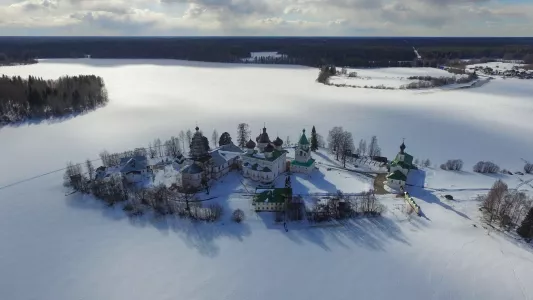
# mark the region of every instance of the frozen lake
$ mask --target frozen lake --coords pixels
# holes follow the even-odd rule
[[[290,230],[288,234],[258,218],[248,220],[243,224],[195,224],[157,220],[138,222],[130,220],[119,210],[107,209],[89,199],[64,196],[61,172],[0,191],[0,299],[129,299],[327,299],[335,291],[334,299],[352,299],[356,295],[363,299],[499,299],[530,299],[533,289],[527,282],[533,281],[531,253],[503,239],[490,237],[472,227],[472,221],[436,205],[421,203],[432,221],[418,223],[398,222],[386,217],[378,221],[363,220],[342,228]],[[407,151],[419,158],[428,158],[437,165],[451,158],[463,158],[468,168],[479,160],[492,160],[503,168],[518,169],[524,165],[520,158],[533,159],[533,97],[533,85],[526,81],[496,80],[480,88],[456,91],[387,91],[330,87],[316,83],[317,69],[294,66],[221,64],[164,60],[67,60],[44,60],[34,65],[0,68],[0,74],[54,78],[66,75],[95,74],[104,78],[110,98],[108,106],[78,117],[52,123],[28,124],[0,129],[0,186],[64,167],[67,161],[81,162],[87,158],[97,158],[100,150],[119,151],[146,145],[156,137],[165,139],[198,125],[209,138],[214,127],[220,133],[227,131],[235,138],[237,123],[249,122],[254,138],[265,123],[270,136],[295,141],[303,128],[309,129],[314,125],[325,138],[332,126],[342,126],[353,133],[355,141],[377,135],[384,155],[395,156],[402,138],[406,138]],[[230,206],[241,206],[249,200],[235,198]]]
[[[430,158],[435,164],[451,158],[461,158],[468,163],[474,163],[481,159],[494,161],[508,168],[521,167],[520,157],[527,158],[533,148],[533,140],[528,138],[533,131],[533,122],[528,122],[533,112],[533,85],[517,80],[497,80],[482,88],[457,91],[380,91],[330,87],[315,83],[318,70],[305,67],[289,66],[222,64],[165,60],[80,60],[46,60],[34,65],[0,68],[0,74],[56,78],[64,75],[95,74],[104,78],[111,100],[107,107],[66,121],[49,124],[25,125],[0,129],[0,139],[3,143],[0,176],[0,185],[63,166],[67,160],[80,161],[89,158],[96,158],[100,150],[120,151],[146,145],[156,137],[164,139],[177,134],[181,130],[194,129],[196,122],[208,137],[216,126],[219,133],[227,131],[234,137],[237,123],[244,122],[250,123],[253,137],[257,135],[265,122],[271,136],[289,137],[295,142],[302,128],[314,126],[326,138],[328,130],[337,125],[351,131],[356,141],[377,135],[384,154],[390,156],[395,154],[402,138],[406,138],[409,152],[420,158]],[[499,151],[502,145],[506,146],[506,152]]]

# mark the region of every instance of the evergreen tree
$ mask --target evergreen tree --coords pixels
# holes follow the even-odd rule
[[[318,140],[316,131],[315,126],[313,126],[311,136],[311,146],[310,146],[312,151],[316,152],[317,149],[318,151]]]
[[[224,132],[220,137],[219,142],[219,146],[221,146],[226,145],[231,143],[232,141],[230,134],[228,132]]]
[[[533,206],[529,211],[527,215],[521,224],[521,226],[517,229],[517,233],[522,237],[528,240],[532,239],[533,237]]]
[[[245,123],[240,123],[238,126],[238,131],[237,136],[238,146],[242,148],[244,148],[246,143],[250,137],[250,134],[249,125]]]

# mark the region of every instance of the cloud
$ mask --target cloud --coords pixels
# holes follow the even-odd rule
[[[25,0],[27,1],[23,1],[15,3],[10,5],[10,7],[16,10],[19,9],[25,12],[29,12],[41,10],[55,9],[58,6],[57,1],[51,0]]]
[[[39,32],[40,28],[57,28],[57,34],[105,34],[138,35],[168,34],[179,35],[190,34],[213,35],[401,35],[516,35],[529,35],[528,30],[533,24],[533,3],[523,2],[506,3],[493,0],[23,0],[0,0],[0,34],[18,33],[20,28],[25,28],[25,32]]]

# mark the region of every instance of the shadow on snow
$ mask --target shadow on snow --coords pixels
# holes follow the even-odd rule
[[[67,121],[77,117],[83,116],[105,106],[106,105],[102,105],[92,109],[81,112],[77,112],[68,114],[62,116],[45,118],[47,117],[35,118],[30,118],[20,121],[8,123],[4,124],[0,123],[0,130],[5,127],[20,127],[27,126],[44,124],[51,125]]]
[[[203,202],[204,208],[215,201],[221,205],[223,209],[223,214],[220,221],[210,223],[191,220],[174,215],[160,216],[155,215],[153,211],[149,211],[142,216],[138,217],[129,217],[122,209],[122,205],[116,205],[110,208],[104,203],[92,196],[75,194],[66,198],[66,202],[68,206],[81,209],[93,209],[102,211],[102,215],[107,218],[112,220],[119,221],[128,220],[131,225],[137,227],[143,227],[150,226],[156,229],[162,234],[169,237],[176,236],[182,239],[188,247],[196,249],[200,254],[211,257],[217,256],[220,250],[216,242],[217,239],[224,238],[240,241],[251,234],[250,226],[245,222],[237,224],[230,220],[232,211],[228,204],[229,194],[222,195],[218,194],[215,187],[210,194],[200,193],[199,198],[204,199],[211,197],[217,197],[210,201]],[[239,181],[231,180],[227,181],[223,179],[226,183],[223,188],[229,190],[237,188]],[[231,173],[225,177],[235,175]]]
[[[439,205],[448,210],[452,211],[458,215],[466,219],[470,220],[470,218],[465,214],[461,212],[456,210],[449,205],[441,201],[436,195],[420,186],[406,186],[407,190],[410,195],[431,204],[435,204]],[[425,182],[425,170],[417,170],[416,175],[409,178],[409,179],[413,178],[414,182],[421,183]],[[422,211],[423,214],[423,208]]]
[[[198,194],[200,199],[212,197],[217,197],[210,201],[203,202],[206,207],[211,201],[219,203],[223,207],[224,211],[220,221],[209,223],[181,218],[177,216],[157,216],[151,211],[140,217],[129,217],[122,209],[122,204],[111,207],[89,195],[82,195],[76,194],[66,197],[66,203],[69,207],[101,211],[102,216],[111,220],[123,222],[127,220],[132,226],[142,228],[150,226],[169,238],[178,237],[189,247],[196,250],[202,255],[210,257],[218,256],[220,249],[218,242],[223,238],[238,241],[242,241],[247,237],[251,236],[254,220],[249,214],[243,223],[237,224],[230,220],[233,209],[229,204],[234,201],[251,201],[244,197],[231,198],[232,192],[240,190],[241,181],[233,177],[241,176],[233,172],[224,177],[212,187],[210,195],[203,193]],[[409,244],[397,223],[385,217],[360,218],[309,225],[306,221],[287,223],[288,233],[284,228],[283,223],[274,223],[274,213],[253,213],[258,217],[258,221],[268,229],[277,231],[296,244],[312,243],[327,251],[331,251],[331,245],[339,245],[346,248],[356,245],[374,250],[385,251],[388,243],[395,241],[409,245]],[[319,178],[319,186],[325,186],[336,190],[335,186],[323,179],[322,183]],[[309,191],[303,184],[300,188],[302,192]],[[293,184],[299,185],[298,180],[293,180]]]

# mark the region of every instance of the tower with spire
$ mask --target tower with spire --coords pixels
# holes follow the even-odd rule
[[[290,169],[293,172],[309,174],[315,169],[315,160],[311,157],[310,144],[307,138],[305,133],[305,129],[303,129],[302,134],[299,140],[298,145],[295,150],[295,159],[291,163]]]

